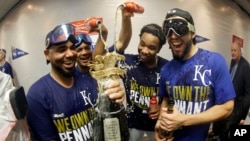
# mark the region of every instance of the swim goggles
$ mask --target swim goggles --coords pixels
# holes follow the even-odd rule
[[[87,34],[80,34],[76,35],[77,42],[75,44],[76,47],[80,46],[82,42],[88,45],[92,45],[92,41],[89,35]]]
[[[69,40],[73,43],[75,44],[77,41],[75,37],[75,29],[73,25],[69,24],[62,24],[57,26],[51,31],[47,34],[45,44],[46,44],[46,48],[50,47],[52,45],[57,45],[68,41]]]
[[[195,32],[195,30],[194,25],[193,25],[185,20],[183,19],[175,18],[171,18],[173,19],[166,19],[163,23],[163,31],[167,37],[171,35],[173,32],[178,36],[182,36],[186,35],[189,31]]]

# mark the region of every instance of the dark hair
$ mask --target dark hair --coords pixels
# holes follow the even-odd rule
[[[143,27],[140,32],[139,36],[141,37],[144,32],[150,33],[151,34],[157,37],[158,37],[159,41],[159,49],[160,51],[162,47],[166,42],[166,38],[164,33],[162,29],[159,25],[151,23],[152,24],[148,24],[144,26]]]
[[[4,53],[5,56],[6,54],[6,50],[5,49],[1,49],[0,47],[0,51]]]
[[[6,50],[5,49],[1,49],[0,47],[0,53],[4,55],[4,58],[6,58]]]

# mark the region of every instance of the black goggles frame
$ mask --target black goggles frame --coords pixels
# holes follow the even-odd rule
[[[194,25],[193,25],[185,20],[183,19],[177,18],[173,18],[171,19],[166,19],[163,23],[163,31],[167,37],[171,35],[173,32],[178,36],[182,36],[186,35],[189,31],[194,32],[195,32],[195,30]]]

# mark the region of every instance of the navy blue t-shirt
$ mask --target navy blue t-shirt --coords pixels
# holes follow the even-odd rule
[[[158,59],[157,66],[153,68],[149,68],[142,63],[144,62],[139,61],[139,55],[128,54],[124,54],[124,52],[120,52],[118,53],[124,55],[126,59],[123,65],[121,61],[121,66],[126,70],[126,74],[124,80],[123,78],[126,91],[127,103],[127,115],[128,127],[131,128],[148,131],[154,131],[155,127],[156,121],[149,118],[148,110],[149,108],[150,97],[154,94],[156,94],[159,103],[158,93],[160,76],[160,72],[163,65],[164,65],[169,61],[157,55]],[[110,52],[114,51],[115,47],[111,46],[109,49],[109,53]]]
[[[88,75],[85,75],[84,78],[76,74],[74,77],[74,85],[70,88],[66,88],[57,83],[51,76],[50,74],[47,74],[34,83],[30,88],[27,94],[28,107],[27,116],[28,123],[37,139],[42,141],[55,140],[67,141],[70,140],[80,140],[87,141],[92,140],[93,134],[93,130],[92,126],[94,117],[94,110],[93,106],[96,104],[97,96],[96,82],[93,78]]]
[[[149,106],[150,98],[154,93],[158,96],[158,89],[159,85],[160,73],[161,68],[164,64],[168,62],[167,60],[163,58],[158,56],[158,60],[157,67],[151,68],[146,67],[140,60],[139,62],[139,56],[137,55],[127,54],[123,54],[125,57],[125,65],[126,75],[124,79],[124,84],[126,89],[127,101],[127,115],[128,127],[131,128],[135,128],[140,130],[153,131],[157,120],[153,120],[149,118],[148,110]]]
[[[0,66],[0,71],[4,72],[5,73],[10,75],[12,79],[13,78],[14,78],[12,67],[7,61],[6,61],[4,65],[2,66]]]

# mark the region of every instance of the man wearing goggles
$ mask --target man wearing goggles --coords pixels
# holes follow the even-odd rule
[[[171,36],[174,35],[180,38],[181,39],[187,37],[186,35],[192,36],[192,40],[190,40],[186,43],[186,48],[183,49],[185,50],[178,50],[181,48],[178,48],[178,44],[180,44],[180,42],[169,42],[170,47],[172,47],[173,57],[177,59],[184,59],[184,56],[190,56],[191,54],[189,55],[187,54],[191,48],[191,43],[193,40],[194,45],[196,44],[195,35],[195,30],[194,23],[192,17],[187,15],[188,16],[186,19],[180,16],[175,16],[174,14],[172,17],[170,12],[169,17],[168,17],[164,20],[163,25],[163,30],[167,38],[171,38],[172,40]],[[193,52],[195,51],[191,51],[189,52]]]
[[[168,140],[181,141],[205,141],[207,136],[210,125],[213,121],[226,118],[232,112],[235,94],[225,59],[218,53],[213,52],[196,47],[195,36],[195,31],[193,19],[189,12],[176,8],[174,8],[168,12],[163,23],[163,27],[171,52],[172,50],[173,59],[168,63],[163,66],[160,73],[161,77],[159,87],[159,95],[163,97],[163,100],[161,106],[161,111],[155,127],[155,137],[157,141],[164,141]],[[174,113],[168,114],[167,103],[170,98],[175,100],[175,104],[173,112]],[[160,130],[173,131],[173,137],[164,137],[160,136]]]
[[[93,48],[92,41],[89,35],[87,34],[78,34],[79,35],[76,35],[77,40],[78,38],[78,42],[75,44],[77,48],[76,47],[77,57],[77,61],[76,59],[77,64],[76,68],[77,72],[84,73],[90,74],[89,73],[89,69],[88,65],[90,60],[91,62],[92,58],[92,50]]]
[[[97,96],[97,88],[94,79],[90,77],[80,77],[74,72],[77,54],[76,49],[82,42],[89,43],[90,40],[86,37],[81,35],[75,35],[75,28],[70,24],[63,24],[57,26],[47,34],[45,42],[46,47],[44,53],[47,61],[51,66],[51,71],[32,84],[28,91],[27,96],[28,107],[27,114],[27,119],[32,132],[36,140],[79,140],[84,141],[93,140],[93,129],[92,125],[94,117],[94,105],[96,104]],[[124,99],[125,94],[123,86],[118,82],[112,82],[108,87],[108,88],[105,92],[108,96],[116,102],[121,103]]]
[[[75,43],[77,43],[77,41],[75,37],[75,31],[74,26],[73,26],[70,24],[63,24],[55,27],[52,31],[47,34],[45,44],[46,44],[46,48],[44,52],[45,55],[48,63],[58,58],[58,59],[65,60],[65,66],[69,66],[73,71],[75,60],[75,54],[76,56],[75,47]],[[53,66],[56,67],[58,69],[64,69],[59,67],[58,66],[60,64],[54,63],[52,63],[52,68]]]

